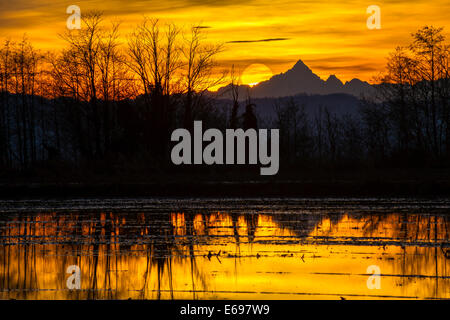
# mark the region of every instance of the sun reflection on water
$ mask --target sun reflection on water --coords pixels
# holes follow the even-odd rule
[[[211,212],[199,212],[146,213],[90,212],[8,214],[0,215],[0,299],[198,299],[224,298],[237,299],[319,299],[414,298],[450,298],[449,250],[448,246],[449,220],[446,215],[392,213],[379,214],[331,213],[306,214],[297,212],[275,213],[240,213],[223,211]],[[72,264],[81,268],[81,290],[66,289],[67,269]],[[378,265],[381,269],[381,289],[367,289],[368,265]]]

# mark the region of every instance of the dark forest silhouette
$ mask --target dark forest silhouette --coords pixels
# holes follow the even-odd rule
[[[6,40],[0,50],[0,174],[10,177],[15,175],[32,176],[41,172],[55,175],[94,172],[121,174],[175,170],[170,161],[170,133],[177,127],[191,128],[194,120],[203,120],[204,127],[227,128],[280,128],[280,170],[305,170],[325,168],[432,167],[447,167],[450,159],[450,111],[449,46],[444,37],[442,28],[424,27],[413,33],[410,46],[397,48],[387,59],[386,72],[377,78],[376,97],[361,97],[359,114],[338,115],[319,105],[313,120],[307,117],[303,106],[289,98],[281,99],[274,104],[276,118],[271,120],[258,116],[258,106],[249,98],[243,102],[238,98],[238,78],[233,67],[231,75],[232,98],[224,109],[207,90],[223,82],[224,75],[217,75],[216,55],[224,49],[222,44],[209,44],[200,27],[193,27],[186,32],[174,25],[163,25],[156,20],[146,18],[127,38],[125,43],[119,42],[119,24],[106,22],[98,11],[84,15],[82,29],[61,34],[67,46],[60,52],[44,53],[35,49],[26,37],[17,42]]]

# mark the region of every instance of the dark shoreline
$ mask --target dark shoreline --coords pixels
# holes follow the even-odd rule
[[[33,183],[26,184],[8,183],[0,184],[0,199],[43,198],[104,197],[443,197],[450,196],[450,181],[390,181],[386,182],[378,181],[356,181],[337,180],[333,181],[242,181],[217,182],[205,181],[188,183],[184,182],[140,183]]]

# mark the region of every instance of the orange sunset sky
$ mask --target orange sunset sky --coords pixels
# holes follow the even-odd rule
[[[445,35],[449,37],[450,0],[427,1],[423,0],[404,0],[374,1],[368,0],[332,1],[294,0],[108,0],[0,0],[0,39],[21,37],[25,32],[35,47],[45,50],[51,50],[63,47],[63,42],[57,35],[64,32],[68,15],[65,9],[70,5],[79,5],[82,13],[94,9],[103,11],[106,17],[121,22],[121,34],[124,40],[126,35],[145,15],[187,27],[200,23],[207,28],[208,39],[213,42],[226,42],[225,49],[217,58],[221,66],[229,69],[233,63],[242,74],[242,83],[253,84],[266,79],[275,74],[286,71],[299,59],[303,60],[314,72],[325,80],[332,73],[345,82],[356,77],[370,82],[373,77],[384,69],[386,55],[398,45],[407,45],[411,39],[410,34],[424,25],[444,26]],[[377,4],[381,9],[381,30],[369,30],[366,25],[367,18],[366,7]]]

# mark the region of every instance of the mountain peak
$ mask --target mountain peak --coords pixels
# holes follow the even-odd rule
[[[295,64],[289,71],[305,71],[312,72],[310,68],[301,60],[298,60]]]
[[[362,84],[365,82],[363,81],[362,81],[356,78],[355,78],[351,79],[352,80],[346,82],[346,84]]]
[[[326,85],[332,88],[333,89],[337,89],[343,87],[343,84],[341,80],[339,79],[334,75],[330,75],[326,81]]]
[[[333,74],[329,76],[327,80],[328,81],[334,81],[335,79],[339,79]]]

